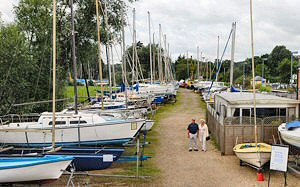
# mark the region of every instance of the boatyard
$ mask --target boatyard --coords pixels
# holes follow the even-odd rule
[[[243,186],[267,186],[267,179],[263,182],[257,181],[257,174],[255,169],[246,166],[242,167],[239,164],[239,159],[233,155],[222,156],[220,151],[214,140],[210,140],[208,144],[208,148],[206,152],[188,152],[188,141],[186,133],[187,125],[194,116],[198,120],[205,117],[206,111],[206,106],[199,95],[194,93],[190,90],[180,88],[177,103],[172,106],[163,107],[161,112],[158,112],[158,120],[153,130],[149,134],[150,140],[154,139],[150,137],[154,135],[155,145],[148,148],[155,152],[152,158],[143,164],[145,165],[139,169],[143,176],[148,176],[149,178],[134,179],[118,177],[119,176],[107,177],[112,174],[124,174],[124,170],[135,176],[135,164],[125,165],[127,166],[116,164],[112,168],[105,171],[93,172],[93,174],[106,174],[108,176],[93,177],[76,176],[74,180],[76,184],[88,184],[92,186],[185,186]],[[270,186],[284,186],[284,181],[283,174],[279,172],[274,172],[271,177]],[[299,184],[300,177],[290,171],[287,176],[287,182],[288,186],[295,187]],[[69,176],[65,176],[59,181],[53,184],[57,185],[65,184]],[[265,178],[268,178],[268,172],[265,170]],[[146,148],[145,154],[149,153]],[[131,167],[129,172],[128,167]]]
[[[300,57],[298,53],[300,14],[295,5],[297,0],[284,1],[274,0],[256,1],[188,0],[184,1],[162,0],[147,1],[143,0],[3,0],[0,5],[0,186],[64,186],[68,187],[83,186],[164,186],[247,187],[280,186],[299,187],[300,181]],[[291,11],[296,14],[289,17]]]

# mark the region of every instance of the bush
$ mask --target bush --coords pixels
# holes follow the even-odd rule
[[[260,86],[259,91],[262,92],[271,92],[272,88],[269,86]]]

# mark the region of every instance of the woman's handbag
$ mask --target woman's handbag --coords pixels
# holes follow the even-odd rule
[[[210,140],[210,136],[207,136],[206,139],[206,141]]]

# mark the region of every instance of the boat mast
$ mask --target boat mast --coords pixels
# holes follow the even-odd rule
[[[107,37],[106,50],[107,63],[108,67],[109,75],[109,86],[110,98],[112,98],[112,82],[111,71],[110,54],[110,41],[109,37]],[[105,10],[105,14],[104,16],[105,18],[106,32],[110,33],[109,32],[109,31],[108,18],[107,9],[106,0],[104,2]]]
[[[219,36],[216,38],[218,38],[217,41],[217,61],[216,72],[218,71],[219,67]],[[216,82],[218,81],[218,73],[216,73]]]
[[[230,71],[230,87],[234,86],[233,85],[233,74],[234,60],[235,46],[235,42],[236,26],[236,22],[233,22],[232,25],[232,41],[231,56]]]
[[[132,53],[132,85],[134,84],[135,76],[135,47],[136,43],[135,38],[135,9],[134,7],[132,13],[133,11],[133,38]]]
[[[187,53],[187,60],[186,58],[187,62],[187,78],[189,78],[189,70],[188,57],[188,50]]]
[[[167,64],[167,46],[166,42],[167,44],[166,38],[166,34],[164,34],[164,61],[165,69],[164,67],[165,71],[164,73],[165,83],[167,83],[168,79],[167,66],[168,62]]]
[[[159,70],[158,68],[159,72],[159,76],[160,84],[162,83],[162,75],[163,77],[162,72],[162,54],[161,47],[162,49],[161,42],[161,24],[159,24],[159,58],[158,56],[159,60],[158,58],[159,62],[158,60],[159,64]]]
[[[127,86],[127,78],[126,73],[127,75],[126,66],[126,54],[127,56],[126,52],[125,39],[125,34],[124,27],[125,23],[124,14],[125,4],[123,1],[123,6],[121,10],[122,11],[121,16],[122,14],[121,20],[122,18],[122,62],[124,74],[123,75],[124,79],[123,77],[123,82],[125,86],[125,91],[124,89],[125,95],[125,101],[126,109],[128,109],[128,103]]]
[[[55,133],[56,115],[56,102],[55,104],[56,97],[56,0],[53,0],[53,39],[52,43],[53,47],[52,46],[53,50],[53,85],[52,108],[52,147],[54,150],[55,144]]]
[[[156,64],[155,66],[156,62],[156,58],[155,60],[156,54],[155,55],[156,52],[156,47],[154,39],[154,35],[155,36],[153,32],[153,79],[155,82],[156,78]]]
[[[153,76],[151,75],[153,75],[152,71],[153,73],[152,66],[152,48],[151,37],[151,33],[150,18],[150,13],[148,10],[148,16],[149,32],[149,48],[150,52],[149,50],[150,55],[149,53],[150,61],[150,82],[152,85],[153,81]]]
[[[255,142],[257,148],[258,139],[256,119],[256,100],[255,83],[254,79],[255,77],[255,71],[254,54],[254,44],[253,27],[252,6],[252,0],[250,0],[250,15],[251,31],[251,42],[252,58],[252,78],[253,94],[253,99],[254,115],[254,120],[255,136]]]
[[[199,62],[199,46],[197,46],[197,79],[200,80],[200,75],[199,72],[200,74],[200,70],[199,67],[200,69]]]
[[[113,87],[116,87],[116,83],[115,70],[114,62],[113,53],[113,46],[112,45],[110,46],[111,52],[111,60],[112,64],[111,62],[112,66],[112,70],[113,82]]]
[[[201,75],[203,79],[204,75],[203,76],[201,74],[203,61],[202,51],[201,50],[200,61],[200,72],[199,70],[200,75],[200,77]]]
[[[77,76],[76,59],[76,52],[75,39],[74,16],[73,4],[73,0],[70,1],[71,15],[71,28],[72,42],[71,40],[72,46],[72,53],[73,67],[73,71],[74,89],[74,102],[75,114],[78,114],[78,100],[77,83]]]
[[[101,55],[101,51],[100,34],[100,25],[99,8],[98,0],[94,0],[96,1],[96,9],[97,25],[97,35],[98,51],[98,55],[99,71],[100,84],[101,90],[101,109],[104,110],[104,106],[103,101],[104,95],[102,75],[102,66]]]

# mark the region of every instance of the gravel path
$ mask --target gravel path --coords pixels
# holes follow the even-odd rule
[[[263,182],[256,182],[256,172],[253,168],[239,166],[239,161],[236,156],[221,156],[219,151],[215,149],[210,140],[208,143],[208,152],[188,152],[188,141],[186,129],[192,118],[195,117],[198,123],[200,119],[205,117],[205,112],[200,106],[200,96],[187,89],[180,89],[180,93],[177,106],[162,119],[160,119],[158,128],[159,134],[159,140],[160,144],[157,153],[156,162],[162,173],[162,178],[157,185],[162,186],[203,186],[207,187],[212,186],[240,187],[257,186],[267,186],[267,179]],[[284,186],[283,174],[279,173],[274,173],[271,177],[271,186]],[[300,178],[292,174],[288,174],[288,186],[300,186]],[[265,178],[267,178],[267,174],[265,174]]]

